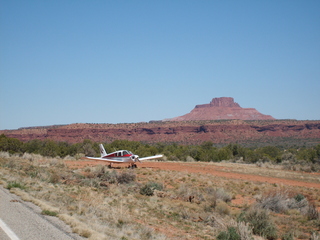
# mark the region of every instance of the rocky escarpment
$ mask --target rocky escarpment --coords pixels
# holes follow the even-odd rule
[[[152,143],[163,142],[174,142],[186,144],[200,144],[205,141],[211,141],[215,143],[234,143],[257,142],[272,142],[281,139],[288,139],[305,143],[310,142],[319,143],[320,137],[320,121],[302,121],[290,120],[284,121],[280,120],[258,121],[226,120],[221,121],[203,121],[181,122],[134,123],[130,124],[74,124],[62,126],[36,128],[0,131],[0,134],[4,134],[9,137],[17,138],[23,141],[28,141],[33,139],[63,141],[74,143],[81,142],[85,139],[89,139],[96,142],[109,142],[119,139],[124,139],[134,141],[140,141]]]
[[[222,97],[220,98],[213,98],[209,104],[196,105],[194,109],[189,113],[182,116],[176,117],[168,120],[171,121],[184,121],[207,120],[216,120],[228,119],[251,120],[275,120],[272,116],[263,114],[259,112],[253,108],[242,108],[238,103],[234,102],[234,99],[230,97]]]

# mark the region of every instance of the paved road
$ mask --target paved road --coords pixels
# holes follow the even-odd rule
[[[62,240],[82,240],[84,238],[72,233],[70,227],[56,217],[45,216],[41,214],[41,209],[33,204],[22,200],[17,196],[12,194],[6,189],[0,186],[0,239],[3,240],[55,240],[53,239]]]

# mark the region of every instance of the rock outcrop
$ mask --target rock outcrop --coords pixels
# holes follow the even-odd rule
[[[259,112],[253,108],[242,108],[238,103],[234,102],[234,99],[230,97],[223,97],[219,98],[213,98],[209,104],[196,105],[194,109],[189,113],[182,116],[176,117],[166,121],[184,121],[207,120],[219,120],[227,119],[250,120],[272,120],[276,119],[269,115],[265,115]]]

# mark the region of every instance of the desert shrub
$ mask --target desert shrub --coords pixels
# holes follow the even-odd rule
[[[123,172],[117,175],[117,182],[121,184],[124,184],[129,183],[135,181],[136,177],[135,173],[132,171],[125,171],[127,172]]]
[[[310,238],[310,240],[320,240],[320,236],[319,233],[313,232]]]
[[[277,230],[275,225],[271,219],[267,210],[259,208],[260,207],[253,207],[251,208],[245,212],[244,212],[239,216],[238,220],[247,222],[248,223],[253,227],[253,234],[255,234],[263,237],[270,240],[277,239]]]
[[[25,185],[15,181],[11,181],[13,182],[8,182],[7,186],[6,188],[10,190],[12,188],[17,188],[24,189],[26,188]]]
[[[289,233],[285,233],[281,238],[281,240],[294,240],[294,236],[293,232],[287,232]]]
[[[309,203],[307,199],[305,198],[299,201],[298,202],[295,198],[291,198],[286,201],[287,207],[290,209],[299,209],[300,211],[304,211],[304,209],[308,207]]]
[[[270,210],[278,213],[282,213],[288,210],[288,204],[287,200],[288,198],[289,200],[288,195],[285,191],[277,191],[275,192],[271,192],[263,196],[258,205],[261,208]]]
[[[240,236],[237,232],[236,228],[234,227],[228,227],[227,231],[220,232],[217,237],[217,240],[241,240],[241,238]]]
[[[289,210],[290,209],[297,209],[301,211],[301,212],[305,212],[309,204],[308,200],[302,194],[298,194],[291,198],[290,198],[288,192],[279,190],[281,191],[271,192],[264,196],[262,198],[258,204],[259,207],[265,209],[270,210],[277,213],[283,213]]]
[[[239,234],[241,238],[241,240],[253,240],[252,228],[251,228],[249,223],[242,222],[238,222],[236,223],[237,231]]]
[[[113,171],[108,171],[108,170],[104,172],[104,170],[103,170],[96,175],[101,181],[109,182],[108,183],[112,184],[117,183],[122,184],[126,184],[135,181],[136,177],[135,173],[132,171],[127,171],[119,173],[118,174],[115,170]]]
[[[305,199],[304,195],[300,194],[297,194],[294,198],[297,202],[301,202],[304,198]]]
[[[218,188],[215,192],[216,199],[220,199],[225,202],[230,202],[232,199],[232,195],[224,189],[222,188]]]
[[[44,210],[40,213],[43,215],[53,216],[57,216],[58,214],[58,213],[54,211]]]
[[[117,179],[118,175],[116,171],[114,170],[112,171],[108,171],[100,173],[97,174],[97,177],[102,181],[108,182],[108,183],[112,184],[117,183]]]
[[[159,190],[159,191],[163,190],[163,185],[159,183],[153,182],[149,182],[142,186],[140,190],[140,194],[148,196],[152,196],[154,194],[154,190]]]
[[[10,160],[5,162],[4,167],[6,167],[12,169],[20,169],[19,163],[18,165],[17,162],[15,160],[11,159]]]
[[[204,190],[205,194],[206,192],[205,199],[204,211],[209,212],[210,212],[214,209],[220,213],[228,215],[229,213],[228,205],[224,204],[230,202],[232,199],[232,195],[224,189],[222,188],[214,189],[216,188],[208,188]]]
[[[318,211],[317,210],[316,206],[313,204],[309,204],[307,209],[306,214],[309,220],[315,220],[320,218],[320,215]]]
[[[60,178],[60,176],[55,172],[53,172],[50,176],[48,180],[49,183],[54,183],[55,184],[59,182]]]
[[[5,159],[10,158],[10,154],[8,152],[0,151],[0,158],[7,158]]]
[[[186,162],[195,162],[195,159],[190,156],[187,156],[186,158]]]
[[[296,155],[290,152],[286,152],[281,155],[282,162],[286,161],[287,163],[291,162],[295,162],[296,160]]]
[[[308,149],[300,149],[300,150],[297,154],[297,158],[304,161],[315,163],[315,159],[317,158],[317,153],[315,149],[310,148]]]
[[[217,200],[216,200],[215,196],[211,196],[206,198],[206,202],[204,206],[204,211],[209,212],[210,212],[214,209],[215,209],[217,204]]]
[[[300,159],[301,160],[288,161],[284,161],[282,164],[283,169],[286,170],[298,171],[309,172],[319,172],[320,168],[320,164],[315,162],[313,163],[309,161],[305,161]]]
[[[224,215],[228,215],[230,214],[230,210],[228,205],[224,202],[222,201],[218,201],[217,205],[216,205],[215,209],[219,214]]]
[[[86,186],[93,187],[97,188],[100,187],[100,182],[99,180],[95,178],[96,179],[91,179],[85,178],[81,180],[80,183],[81,185]]]

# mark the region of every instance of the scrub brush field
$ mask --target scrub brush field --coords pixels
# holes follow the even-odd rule
[[[58,217],[71,226],[74,232],[89,239],[253,239],[319,239],[320,223],[319,209],[320,205],[320,174],[297,171],[286,170],[281,166],[269,164],[249,164],[225,162],[216,163],[184,162],[148,162],[141,164],[135,169],[127,169],[123,164],[111,169],[97,162],[71,158],[49,158],[34,154],[12,155],[2,151],[0,155],[0,183],[25,201],[29,201],[41,207],[44,214]]]

